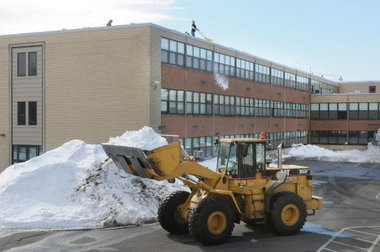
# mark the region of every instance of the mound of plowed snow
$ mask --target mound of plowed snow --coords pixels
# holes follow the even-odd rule
[[[298,145],[293,145],[289,152],[283,158],[308,159],[315,159],[319,160],[328,161],[362,163],[380,163],[380,148],[371,144],[368,145],[368,149],[363,151],[357,150],[347,150],[335,151],[324,148],[314,145],[308,145],[296,144]]]
[[[32,229],[97,227],[114,225],[137,224],[155,221],[159,203],[169,194],[174,191],[180,189],[178,185],[132,176],[117,168],[111,160],[106,161],[106,156],[100,145],[91,145],[79,140],[72,140],[59,147],[29,161],[11,166],[0,174],[0,228],[25,228]],[[145,127],[138,131],[129,131],[119,137],[111,138],[109,144],[129,146],[150,150],[167,144],[166,140],[157,134],[150,127]]]

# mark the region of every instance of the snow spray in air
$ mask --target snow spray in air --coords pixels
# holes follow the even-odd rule
[[[218,73],[217,68],[218,67],[214,65],[214,69],[213,73],[214,75],[214,79],[217,85],[225,91],[226,90],[229,88],[229,84],[228,79],[224,76]]]

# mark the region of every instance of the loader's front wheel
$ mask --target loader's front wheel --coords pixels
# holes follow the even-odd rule
[[[294,193],[290,192],[281,192],[276,195],[272,204],[270,215],[270,220],[273,230],[277,233],[281,235],[290,235],[298,233],[305,223],[307,214],[306,210],[306,206],[302,198],[298,195]]]
[[[220,199],[214,198],[209,198],[211,199],[206,199],[199,203],[197,207],[191,211],[189,223],[189,228],[192,235],[199,241],[203,244],[208,245],[220,244],[230,237],[234,226],[234,213],[230,206],[224,201]]]
[[[188,222],[182,218],[178,211],[179,206],[185,203],[190,194],[185,191],[177,191],[168,196],[165,200],[160,206],[158,210],[158,219],[162,227],[167,231],[172,234],[180,234],[188,232]]]

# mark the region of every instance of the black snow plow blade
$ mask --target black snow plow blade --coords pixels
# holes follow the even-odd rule
[[[126,173],[135,175],[141,177],[146,177],[143,169],[153,169],[153,168],[147,159],[144,151],[138,148],[129,147],[112,145],[102,145],[103,149],[108,156],[112,159],[118,168],[123,169]]]

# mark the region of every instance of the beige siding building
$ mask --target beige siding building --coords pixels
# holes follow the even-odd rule
[[[157,129],[160,123],[160,87],[160,41],[158,36],[154,42],[149,37],[154,34],[150,25],[131,25],[129,26],[100,28],[4,36],[0,37],[0,143],[0,171],[13,162],[22,161],[54,148],[71,139],[81,139],[89,143],[99,143],[107,141],[110,136],[120,135],[127,130],[136,129],[148,124]]]

